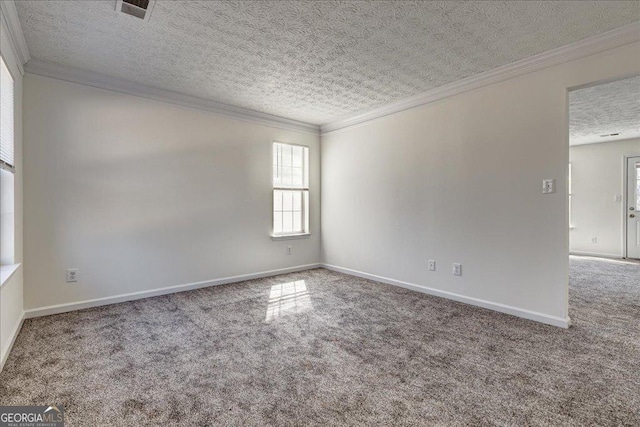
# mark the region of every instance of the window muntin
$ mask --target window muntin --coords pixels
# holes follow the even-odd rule
[[[273,235],[288,235],[305,234],[309,232],[309,151],[308,147],[297,145],[274,142],[273,147]]]

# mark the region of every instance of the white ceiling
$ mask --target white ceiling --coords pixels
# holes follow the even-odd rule
[[[640,20],[640,3],[636,1],[590,1],[412,2],[263,1],[255,2],[192,1],[157,1],[149,22],[115,12],[115,1],[16,1],[17,10],[31,56],[36,59],[94,71],[165,89],[314,124],[322,124],[350,117],[439,86]]]
[[[570,145],[575,145],[604,142],[633,138],[640,138],[640,77],[633,77],[570,92]],[[619,135],[602,137],[601,135],[609,135],[619,133]]]

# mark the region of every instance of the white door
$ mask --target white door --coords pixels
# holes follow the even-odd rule
[[[626,216],[627,224],[627,258],[631,258],[640,259],[640,157],[631,157],[627,159],[627,190]]]

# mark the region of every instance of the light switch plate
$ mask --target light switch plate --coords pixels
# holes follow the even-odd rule
[[[428,270],[431,271],[435,271],[436,269],[436,261],[434,260],[429,260],[428,263]]]

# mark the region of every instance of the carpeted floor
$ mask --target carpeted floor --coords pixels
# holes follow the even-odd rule
[[[565,330],[321,269],[136,301],[26,321],[0,378],[0,404],[63,404],[68,426],[128,425],[224,425],[263,426],[349,425],[438,426],[451,425],[640,426],[640,265],[573,257],[571,261],[571,329]]]

